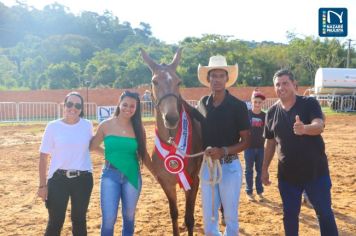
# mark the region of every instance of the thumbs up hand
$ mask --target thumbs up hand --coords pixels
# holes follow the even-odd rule
[[[305,130],[305,128],[304,124],[300,119],[299,115],[296,115],[295,120],[296,120],[293,127],[294,133],[297,135],[303,135]]]

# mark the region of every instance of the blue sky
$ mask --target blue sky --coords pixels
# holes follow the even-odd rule
[[[343,41],[350,39],[356,40],[356,2],[352,0],[273,0],[266,1],[258,0],[150,0],[56,0],[22,0],[30,5],[42,10],[44,5],[57,2],[70,8],[71,12],[77,14],[84,10],[102,13],[106,8],[119,18],[120,22],[127,21],[135,28],[141,21],[150,24],[154,36],[168,43],[176,43],[189,36],[200,37],[204,34],[213,34],[230,35],[238,39],[261,42],[263,40],[287,43],[286,32],[290,31],[296,33],[299,37],[308,36],[318,36],[318,10],[322,7],[344,7],[348,9],[348,37],[339,39]],[[0,0],[5,5],[10,6],[15,4],[15,0]]]

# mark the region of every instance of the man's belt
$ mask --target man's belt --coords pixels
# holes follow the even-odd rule
[[[231,155],[224,156],[224,157],[220,159],[220,163],[223,164],[229,164],[233,162],[233,160],[234,160],[238,159],[238,155],[236,154],[229,154]]]

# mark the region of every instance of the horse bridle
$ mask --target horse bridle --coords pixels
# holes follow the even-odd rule
[[[153,94],[152,97],[152,101],[156,108],[158,108],[161,103],[165,98],[169,97],[173,97],[177,99],[177,103],[180,99],[180,96],[175,95],[177,94],[172,93],[168,93],[166,94],[160,98],[158,100],[153,97]]]

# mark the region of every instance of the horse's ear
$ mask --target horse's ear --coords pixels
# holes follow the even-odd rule
[[[169,65],[170,67],[171,65],[174,69],[175,71],[179,63],[181,57],[182,49],[184,48],[178,48],[174,57],[172,61]]]
[[[158,67],[157,63],[153,61],[153,60],[146,52],[146,51],[141,48],[140,49],[141,55],[143,59],[146,63],[152,72],[154,72],[157,68]]]

